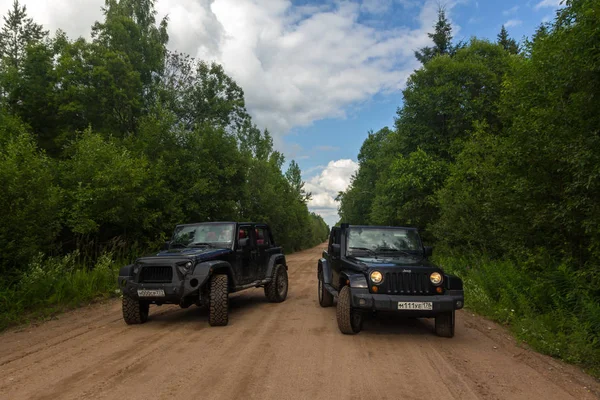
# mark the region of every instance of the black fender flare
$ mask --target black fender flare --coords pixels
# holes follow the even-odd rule
[[[270,278],[275,267],[275,265],[279,264],[283,265],[286,269],[287,272],[288,268],[284,254],[278,253],[280,254],[275,254],[270,257],[267,268],[265,278]]]
[[[341,273],[340,278],[341,282],[340,283],[340,288],[346,285],[350,286],[352,288],[364,288],[364,289],[368,288],[368,283],[366,278],[363,274],[346,271]]]
[[[236,284],[235,275],[232,266],[227,261],[219,260],[212,260],[210,261],[206,261],[196,264],[192,272],[186,276],[184,286],[184,293],[188,293],[196,290],[202,287],[208,280],[213,273],[226,274],[228,278],[230,290],[232,291]]]
[[[332,281],[332,274],[331,267],[329,264],[328,260],[324,258],[321,258],[318,262],[318,273],[322,271],[323,277],[323,283],[331,285]]]
[[[462,279],[457,276],[450,274],[444,274],[445,285],[444,283],[444,285],[447,290],[463,290],[463,283]]]
[[[131,277],[133,274],[133,270],[134,264],[130,264],[120,268],[119,275],[121,277]]]

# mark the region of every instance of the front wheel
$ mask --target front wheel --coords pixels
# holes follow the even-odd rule
[[[122,307],[123,319],[128,325],[145,323],[148,319],[149,311],[149,303],[139,301],[129,297],[127,295],[123,295],[122,302]]]
[[[357,309],[352,308],[351,301],[350,286],[344,286],[339,293],[336,311],[336,316],[339,330],[344,334],[355,334],[360,332],[362,328],[362,319],[363,321],[362,311]]]
[[[212,275],[210,282],[209,303],[209,324],[212,326],[224,326],[228,324],[228,276],[224,274],[219,274],[215,275]]]
[[[435,331],[438,336],[452,338],[455,332],[455,310],[447,312],[440,314],[435,317]]]
[[[267,298],[269,302],[277,303],[282,302],[286,299],[288,291],[288,278],[287,271],[284,265],[277,264],[274,269],[271,281],[264,286],[264,291]]]

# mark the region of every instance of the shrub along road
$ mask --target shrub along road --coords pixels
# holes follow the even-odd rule
[[[323,246],[288,256],[290,283],[288,299],[282,304],[268,304],[261,288],[232,295],[229,325],[221,328],[208,326],[206,310],[195,307],[184,310],[174,306],[151,307],[150,321],[145,325],[127,326],[122,320],[120,302],[112,301],[76,310],[39,326],[14,329],[0,335],[0,399],[149,399],[227,399],[242,398],[271,399],[318,399],[343,398],[412,399],[435,398],[473,399],[595,399],[600,393],[600,384],[574,367],[519,347],[503,328],[467,312],[458,313],[456,338],[446,339],[433,336],[433,320],[407,320],[383,316],[365,321],[364,329],[358,336],[344,336],[337,329],[334,308],[321,309],[317,301],[316,262]]]

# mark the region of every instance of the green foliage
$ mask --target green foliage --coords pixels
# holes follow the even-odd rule
[[[167,20],[156,21],[155,0],[106,0],[103,20],[93,25],[91,42],[82,38],[72,41],[61,31],[48,40],[41,27],[26,17],[25,9],[15,3],[2,32],[18,41],[2,41],[0,67],[0,205],[5,211],[0,219],[0,329],[29,315],[45,314],[63,306],[76,305],[113,292],[118,265],[157,248],[178,223],[223,220],[240,220],[270,223],[277,242],[288,252],[311,247],[326,240],[329,229],[321,217],[308,211],[307,203],[311,195],[305,191],[299,166],[293,160],[284,173],[284,156],[273,149],[273,140],[268,131],[257,129],[245,107],[244,92],[219,64],[198,61],[184,54],[167,52]]]
[[[6,282],[0,286],[0,330],[28,319],[34,319],[47,316],[64,309],[81,305],[99,298],[106,298],[116,294],[117,286],[116,282],[121,262],[115,262],[111,253],[105,253],[101,255],[90,269],[79,261],[79,254],[75,252],[62,257],[46,257],[40,253],[33,257],[18,279],[12,283]]]
[[[0,32],[0,59],[3,66],[12,67],[18,69],[24,55],[27,46],[40,41],[49,33],[40,25],[35,23],[32,18],[27,18],[27,9],[25,5],[21,7],[18,0],[14,0],[12,9],[8,11],[7,15],[3,17],[3,26]]]
[[[384,150],[371,152],[367,162],[362,162],[350,188],[338,196],[343,223],[416,224],[425,234],[426,241],[436,243],[439,261],[464,278],[468,304],[473,309],[511,326],[516,335],[541,351],[591,368],[599,374],[600,352],[600,303],[600,202],[600,47],[600,2],[588,0],[570,0],[560,9],[553,24],[541,25],[531,40],[525,40],[520,54],[504,28],[496,44],[476,39],[450,56],[444,55],[433,57],[411,75],[404,93],[404,105],[398,112],[395,129],[374,141],[370,134],[363,148],[378,149],[373,143],[384,143]],[[376,195],[360,196],[367,190],[374,187]]]
[[[452,27],[446,16],[445,10],[443,7],[439,7],[438,12],[438,19],[434,27],[434,33],[428,33],[429,38],[433,40],[434,46],[432,47],[425,47],[415,52],[415,56],[421,63],[425,64],[427,63],[437,56],[446,55],[452,55],[463,46],[462,42],[456,45],[452,45]]]
[[[519,47],[517,43],[514,39],[509,37],[508,32],[503,24],[501,30],[497,37],[497,43],[501,46],[507,51],[512,54],[519,54]]]
[[[56,185],[56,181],[53,171],[53,163],[49,158],[37,149],[33,138],[30,134],[22,132],[11,133],[15,136],[3,140],[3,145],[0,151],[0,185],[2,192],[0,199],[0,206],[3,211],[0,217],[0,241],[2,248],[0,255],[0,269],[4,274],[9,275],[23,263],[28,261],[31,254],[41,251],[51,251],[60,228],[59,212],[62,198],[62,190]]]
[[[435,261],[447,271],[458,275],[463,279],[468,308],[500,323],[508,325],[517,338],[539,351],[583,366],[591,373],[598,375],[600,362],[600,306],[593,295],[594,285],[581,275],[573,274],[567,264],[541,264],[542,274],[532,274],[513,262],[505,260],[493,260],[486,256],[473,253],[468,256],[451,253],[448,255],[435,257]]]

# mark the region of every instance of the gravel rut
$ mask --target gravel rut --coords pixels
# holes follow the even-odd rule
[[[343,336],[336,327],[335,308],[320,308],[317,299],[316,264],[324,246],[318,247],[288,256],[290,286],[287,300],[279,304],[268,303],[261,288],[231,295],[229,326],[209,327],[205,310],[194,306],[184,310],[176,306],[151,306],[149,322],[143,325],[127,326],[122,320],[120,302],[115,300],[78,309],[36,326],[19,327],[0,335],[0,399],[279,399],[417,399],[432,398],[457,399],[599,399],[600,384],[574,367],[522,348],[500,326],[465,311],[458,312],[456,334],[452,340],[433,335],[433,320],[403,319],[388,315],[366,319],[363,332],[355,336]]]

